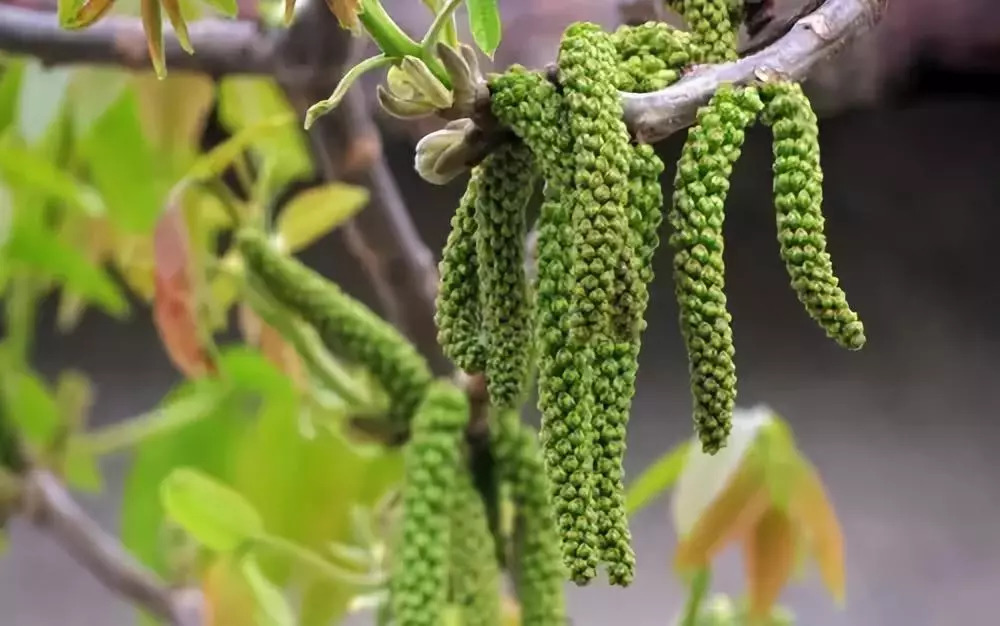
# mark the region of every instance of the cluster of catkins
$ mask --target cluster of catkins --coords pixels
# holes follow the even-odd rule
[[[612,584],[628,585],[634,577],[635,560],[624,506],[622,461],[642,330],[663,208],[659,177],[665,166],[650,146],[633,142],[624,123],[619,91],[645,92],[666,88],[694,64],[734,61],[740,4],[722,0],[678,0],[673,3],[691,27],[681,32],[662,22],[622,28],[610,34],[589,23],[574,24],[563,33],[555,76],[515,66],[489,80],[492,114],[517,137],[476,166],[456,212],[440,266],[442,281],[437,304],[439,343],[458,368],[486,376],[494,405],[509,410],[522,403],[530,381],[537,370],[542,449],[563,562],[571,581],[586,585],[603,565]],[[823,232],[822,185],[816,117],[799,84],[785,80],[742,86],[723,85],[698,113],[677,165],[672,206],[667,213],[681,330],[689,355],[695,429],[704,450],[712,454],[726,444],[736,392],[733,337],[724,288],[723,237],[724,208],[733,165],[739,157],[746,129],[759,118],[773,130],[775,204],[781,255],[800,301],[831,338],[852,350],[865,344],[862,323],[850,308],[834,274]],[[538,180],[545,182],[537,225],[537,278],[529,284],[524,266],[526,210]]]
[[[499,626],[501,622],[501,562],[509,569],[521,608],[523,626],[564,626],[566,619],[562,585],[565,579],[558,549],[559,542],[548,496],[549,486],[534,431],[522,423],[517,410],[491,408],[488,446],[500,486],[507,491],[514,514],[514,531],[506,538],[490,521],[488,512],[497,503],[485,501],[482,488],[478,490],[465,435],[471,409],[466,394],[450,381],[433,377],[425,360],[405,338],[372,311],[309,268],[282,253],[259,230],[240,231],[236,240],[253,285],[310,324],[328,349],[341,358],[370,369],[388,396],[387,417],[410,431],[405,451],[405,477],[402,492],[403,515],[395,542],[388,612],[395,626],[439,626],[450,607],[457,608],[465,626]]]

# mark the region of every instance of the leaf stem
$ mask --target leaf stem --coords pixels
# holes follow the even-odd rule
[[[308,567],[318,574],[334,581],[345,582],[360,587],[376,587],[383,583],[382,577],[357,573],[342,568],[326,560],[303,546],[279,536],[271,535],[262,535],[254,539],[254,546],[266,548],[291,560],[296,561]]]
[[[444,37],[447,43],[452,46],[457,45],[457,36],[455,32],[454,14],[457,9],[465,0],[448,0],[446,3],[436,15],[432,23],[421,42],[421,47],[425,55],[431,55],[434,47],[444,31]]]
[[[451,88],[451,79],[440,60],[432,54],[427,53],[395,23],[378,0],[361,0],[361,11],[358,16],[363,26],[385,55],[398,61],[407,56],[417,57],[424,61],[437,78],[449,89]]]
[[[704,567],[695,573],[691,582],[688,598],[686,603],[683,617],[679,626],[696,626],[701,611],[701,607],[707,594],[711,581],[711,572],[708,567]]]

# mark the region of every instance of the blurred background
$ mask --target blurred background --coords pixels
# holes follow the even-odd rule
[[[805,315],[787,283],[777,247],[771,199],[770,138],[766,131],[752,131],[737,169],[727,210],[727,282],[736,340],[740,406],[767,403],[790,422],[803,449],[819,468],[843,523],[847,550],[847,608],[837,611],[813,577],[794,585],[783,598],[805,626],[936,626],[996,624],[1000,568],[1000,396],[993,394],[1000,370],[1000,286],[995,238],[1000,222],[1000,12],[989,0],[894,0],[881,27],[822,68],[808,88],[824,113],[821,126],[829,246],[844,288],[865,323],[868,345],[858,354],[839,350]],[[45,374],[69,367],[86,370],[98,388],[94,425],[113,422],[149,409],[178,379],[146,314],[121,325],[91,311],[72,335],[55,335],[51,306],[39,321],[42,332],[34,359]],[[2,626],[93,626],[131,623],[131,610],[106,592],[45,537],[15,521],[9,551],[0,562]],[[660,249],[628,444],[627,470],[633,475],[690,433],[687,363],[678,331],[668,249]],[[675,538],[665,498],[640,513],[633,524],[639,567],[635,584],[624,591],[598,582],[569,596],[575,625],[667,625],[684,595],[669,567]],[[541,66],[553,58],[561,31],[571,20],[588,19],[612,25],[619,19],[613,2],[590,0],[502,0],[506,34],[495,63]],[[386,150],[419,229],[437,254],[465,180],[440,188],[424,183],[412,170],[413,143],[424,132],[386,122]],[[370,303],[373,293],[335,233],[308,251],[304,259]],[[129,460],[123,457],[107,461],[107,493],[82,500],[105,528],[116,528],[121,475]],[[427,24],[419,2],[385,2],[404,27],[413,32]],[[729,554],[717,574],[721,589],[739,592],[739,558]],[[670,184],[682,134],[659,146],[668,166],[663,182]]]

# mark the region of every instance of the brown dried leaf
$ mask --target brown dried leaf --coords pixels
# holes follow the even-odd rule
[[[779,508],[773,507],[765,512],[743,542],[744,564],[747,578],[750,616],[753,620],[762,620],[769,616],[771,611],[792,574],[796,557],[796,530],[790,516]]]
[[[215,372],[215,367],[204,345],[198,322],[198,304],[193,267],[195,262],[181,200],[183,189],[177,189],[172,193],[166,210],[159,220],[154,233],[154,282],[155,286],[153,308],[154,320],[162,342],[175,366],[191,379]]]

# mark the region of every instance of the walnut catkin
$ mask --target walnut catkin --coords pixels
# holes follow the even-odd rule
[[[677,166],[673,205],[668,217],[674,230],[669,240],[675,251],[674,262],[675,284],[680,311],[680,325],[689,356],[695,428],[704,450],[712,454],[724,445],[731,428],[731,420],[736,394],[736,378],[730,313],[727,309],[724,288],[723,235],[724,207],[733,165],[740,155],[745,130],[756,118],[763,106],[756,89],[751,87],[737,89],[724,85],[697,114],[697,124],[690,129]]]
[[[822,190],[823,176],[820,164],[819,130],[816,116],[799,83],[773,82],[761,86],[761,94],[766,104],[761,120],[772,129],[774,160],[774,192],[780,253],[796,294],[808,313],[830,337],[847,349],[856,350],[862,348],[866,340],[863,325],[858,316],[851,308],[835,274],[830,256],[827,251],[822,208]]]
[[[294,259],[281,254],[260,232],[246,229],[237,234],[237,245],[246,263],[247,268],[281,304],[297,314],[316,329],[325,345],[335,354],[370,369],[390,398],[389,417],[395,421],[404,423],[409,421],[432,379],[428,365],[416,349],[396,329],[358,301],[349,296],[319,274]]]
[[[490,531],[485,506],[468,471],[459,471],[454,484],[450,518],[450,579],[452,602],[460,610],[462,626],[500,626],[500,575],[494,538]]]

